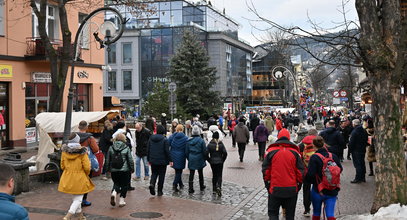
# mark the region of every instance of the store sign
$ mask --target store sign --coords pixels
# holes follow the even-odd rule
[[[11,78],[12,76],[12,66],[10,65],[0,65],[0,78]]]
[[[32,82],[35,83],[50,83],[52,82],[51,73],[47,72],[32,72]]]
[[[30,128],[26,128],[26,140],[27,144],[30,143],[35,143],[36,141],[36,127],[28,127]]]
[[[79,71],[77,74],[78,78],[89,78],[89,74],[85,71]]]

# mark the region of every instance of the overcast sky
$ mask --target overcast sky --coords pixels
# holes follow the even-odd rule
[[[342,0],[251,0],[258,11],[262,16],[279,24],[287,27],[290,26],[298,26],[305,29],[310,30],[310,25],[307,21],[307,15],[318,24],[325,27],[333,27],[337,23],[343,20],[343,16],[340,12]],[[259,43],[255,36],[260,36],[261,32],[257,31],[250,23],[247,19],[256,19],[256,16],[248,10],[246,3],[251,1],[249,0],[211,0],[212,4],[221,11],[224,7],[227,14],[241,24],[241,27],[239,31],[239,36],[250,43],[253,46],[258,45]],[[354,0],[349,0],[349,2],[346,6],[347,14],[347,19],[357,21],[357,14],[355,8]],[[263,23],[251,22],[256,26],[263,29],[270,26]]]

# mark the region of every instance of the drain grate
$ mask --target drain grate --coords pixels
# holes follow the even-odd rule
[[[156,212],[136,212],[129,215],[134,218],[143,218],[148,219],[159,218],[163,216],[163,214]]]
[[[227,167],[230,169],[246,169],[243,167]]]

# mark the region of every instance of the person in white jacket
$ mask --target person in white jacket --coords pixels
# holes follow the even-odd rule
[[[224,136],[221,132],[218,126],[216,125],[211,125],[208,130],[206,138],[208,142],[212,140],[212,137],[213,133],[218,132],[220,134],[219,137],[218,141],[220,142],[223,141]]]

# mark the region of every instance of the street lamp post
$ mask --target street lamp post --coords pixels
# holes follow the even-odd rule
[[[125,22],[119,11],[113,8],[108,7],[104,7],[95,10],[88,15],[81,23],[76,34],[73,46],[74,52],[71,68],[70,83],[67,105],[65,121],[64,133],[63,138],[63,143],[67,143],[69,136],[71,132],[72,114],[73,108],[74,84],[73,82],[74,78],[74,68],[79,56],[78,49],[78,41],[84,27],[89,20],[94,17],[101,12],[112,12],[117,17],[119,25],[118,27],[113,23],[109,21],[104,21],[104,23],[100,25],[100,29],[98,28],[99,31],[105,31],[104,35],[106,39],[100,39],[96,30],[93,35],[98,42],[100,43],[100,47],[103,48],[115,42],[120,38],[123,33]],[[116,32],[114,36],[112,36],[112,32]],[[101,27],[104,25],[106,27]],[[94,22],[91,23],[94,24]]]

